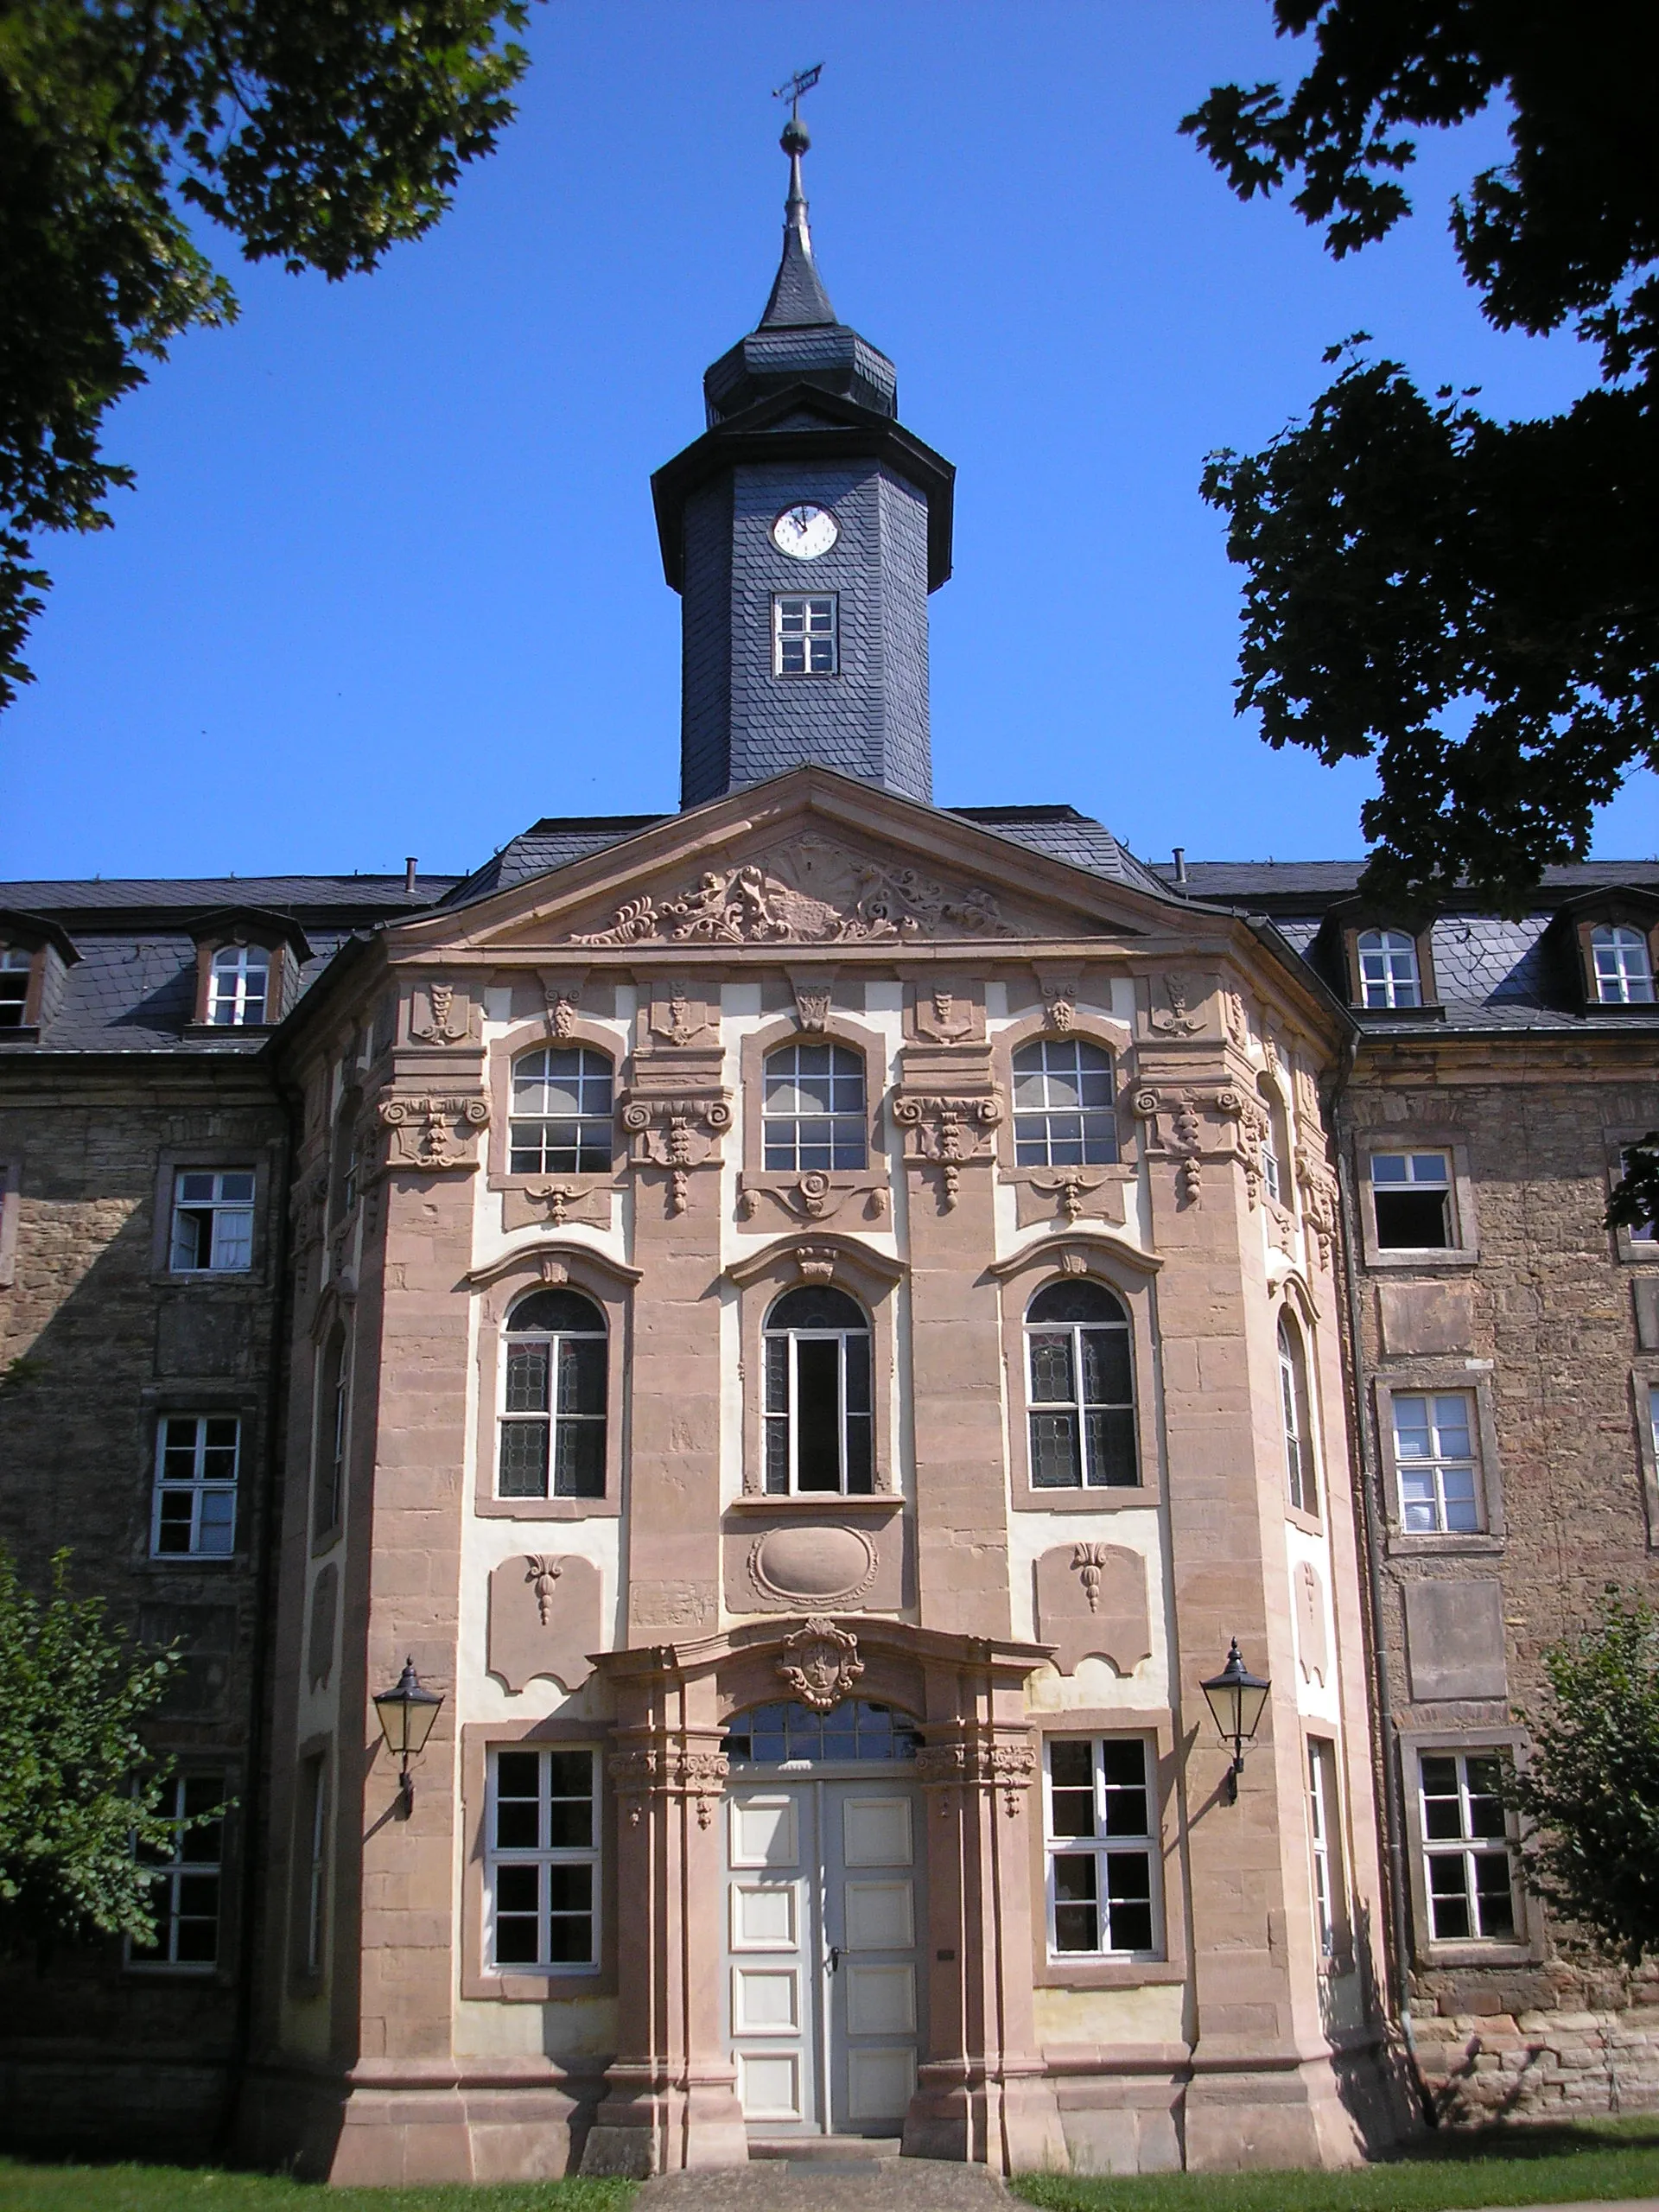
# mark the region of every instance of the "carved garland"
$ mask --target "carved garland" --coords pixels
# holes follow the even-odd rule
[[[940,1792],[940,1815],[949,1812],[949,1791],[975,1788],[1003,1791],[1005,1812],[1009,1819],[1016,1816],[1020,1808],[1020,1793],[1030,1786],[1036,1767],[1036,1754],[1029,1744],[976,1739],[918,1749],[914,1765],[922,1785]]]
[[[724,1753],[667,1745],[652,1745],[615,1753],[608,1762],[609,1772],[631,1826],[639,1825],[648,1797],[653,1794],[693,1798],[699,1827],[706,1830],[711,1824],[716,1804],[729,1776],[729,1760]]]

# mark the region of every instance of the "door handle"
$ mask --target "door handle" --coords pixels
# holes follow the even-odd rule
[[[829,1970],[832,1975],[837,1972],[840,1959],[842,1955],[842,1947],[833,1944],[830,1947],[829,1960]]]

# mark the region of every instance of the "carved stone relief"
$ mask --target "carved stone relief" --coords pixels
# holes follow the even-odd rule
[[[569,1692],[577,1689],[592,1670],[587,1654],[598,1648],[601,1634],[601,1587],[599,1570],[590,1560],[575,1554],[533,1554],[511,1556],[493,1571],[489,1584],[486,1666],[515,1694],[540,1675],[557,1681]]]
[[[918,1781],[937,1797],[941,1815],[949,1815],[955,1793],[974,1789],[1001,1792],[1006,1815],[1015,1818],[1036,1771],[1036,1754],[1029,1742],[978,1735],[958,1742],[925,1745],[918,1751],[914,1764]]]
[[[435,981],[416,988],[411,1004],[410,1033],[414,1040],[437,1046],[456,1046],[468,1041],[474,1031],[473,1007],[470,1000],[448,982]]]
[[[1300,1561],[1295,1574],[1296,1639],[1300,1665],[1305,1681],[1324,1686],[1327,1679],[1329,1662],[1324,1584],[1319,1572],[1309,1560]]]
[[[738,1217],[749,1222],[764,1213],[797,1224],[830,1221],[850,1205],[853,1212],[873,1223],[887,1219],[890,1196],[885,1185],[872,1186],[868,1176],[838,1176],[810,1170],[793,1179],[783,1179],[774,1173],[739,1176]]]
[[[719,1045],[719,986],[680,976],[654,980],[645,1021],[645,1042],[651,1050],[678,1050],[695,1046],[710,1049]]]
[[[531,1225],[546,1225],[558,1230],[575,1221],[608,1229],[612,1217],[612,1187],[608,1179],[591,1177],[553,1178],[511,1188],[503,1192],[503,1228],[508,1231]]]
[[[489,1102],[481,1095],[454,1096],[393,1094],[380,1097],[377,1109],[379,1120],[390,1133],[388,1166],[426,1172],[467,1170],[477,1166],[476,1135],[490,1121]]]
[[[859,1658],[856,1635],[842,1629],[825,1616],[811,1616],[801,1629],[785,1639],[774,1669],[789,1693],[816,1712],[827,1713],[851,1694],[865,1667]]]
[[[963,1165],[988,1156],[989,1135],[1002,1118],[1002,1107],[994,1094],[957,1096],[900,1092],[893,1101],[893,1120],[906,1135],[908,1157],[938,1164],[942,1204],[946,1211],[957,1204]]]
[[[934,982],[917,982],[906,994],[906,1031],[908,1036],[943,1046],[983,1042],[986,1033],[983,1005],[979,992],[964,990],[961,985],[944,981]]]
[[[1152,1651],[1145,1562],[1140,1554],[1125,1547],[1095,1541],[1068,1543],[1044,1552],[1035,1565],[1038,1640],[1056,1646],[1054,1663],[1062,1674],[1072,1675],[1085,1655],[1107,1658],[1120,1676],[1129,1675]]]
[[[735,1517],[722,1538],[723,1576],[727,1609],[734,1613],[809,1612],[832,1606],[839,1611],[898,1611],[905,1602],[906,1543],[903,1519],[896,1510],[886,1520],[834,1516],[833,1511],[804,1522],[798,1512],[785,1506],[773,1520],[753,1510]]]
[[[706,1831],[712,1824],[716,1807],[729,1777],[729,1759],[719,1751],[661,1743],[619,1751],[610,1758],[608,1767],[622,1813],[630,1826],[639,1826],[652,1795],[684,1798],[694,1802],[698,1826]]]
[[[1069,1033],[1074,1027],[1077,1002],[1080,994],[1080,978],[1076,971],[1039,967],[1033,970],[1044,1002],[1046,1027],[1062,1035]]]
[[[793,995],[798,1023],[803,1033],[817,1033],[824,1031],[833,999],[835,969],[808,972],[787,970],[787,978]]]
[[[1209,981],[1205,978],[1173,972],[1150,980],[1148,1023],[1154,1035],[1164,1038],[1186,1038],[1199,1034],[1205,1029]]]
[[[581,1009],[582,995],[588,972],[586,968],[540,971],[538,976],[543,999],[546,1028],[550,1041],[563,1041],[573,1037]]]
[[[1023,1228],[1047,1219],[1072,1225],[1081,1219],[1097,1219],[1120,1225],[1127,1219],[1124,1178],[1077,1166],[1028,1172],[1015,1185],[1017,1224]]]
[[[694,887],[660,900],[646,893],[619,908],[608,927],[572,938],[577,944],[857,943],[957,937],[1002,938],[1014,934],[989,891],[978,887],[956,887],[847,849],[820,836],[807,835],[790,840],[753,861],[706,871]]]
[[[633,1095],[622,1106],[622,1122],[632,1140],[632,1156],[636,1166],[654,1166],[668,1172],[668,1212],[676,1217],[689,1211],[690,1172],[696,1167],[718,1163],[720,1138],[732,1125],[734,1109],[724,1096],[677,1097]]]

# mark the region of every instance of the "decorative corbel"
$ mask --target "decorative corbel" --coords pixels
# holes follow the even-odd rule
[[[1046,1026],[1064,1037],[1073,1030],[1080,983],[1077,971],[1038,967],[1033,971],[1044,1001]]]
[[[989,1133],[1002,1119],[1002,1105],[994,1094],[958,1096],[899,1093],[893,1101],[893,1121],[912,1135],[912,1157],[938,1164],[945,1210],[953,1210],[958,1201],[962,1166],[985,1155]]]
[[[485,1096],[392,1095],[382,1096],[376,1106],[379,1121],[391,1133],[390,1166],[423,1172],[470,1170],[477,1164],[473,1147],[475,1133],[488,1125],[491,1113]]]
[[[669,1213],[677,1217],[688,1211],[690,1171],[718,1156],[719,1139],[733,1122],[733,1108],[724,1096],[683,1098],[636,1096],[623,1104],[622,1122],[633,1139],[632,1157],[637,1166],[653,1165],[667,1169],[670,1179]]]
[[[415,1040],[439,1047],[466,1043],[471,1033],[471,1001],[463,996],[457,1008],[454,986],[448,982],[434,981],[423,988],[429,1007],[429,1020],[424,1025],[415,1020],[412,1006],[410,1034]]]
[[[794,999],[798,1025],[804,1033],[817,1033],[824,1032],[832,1002],[836,973],[835,969],[806,971],[790,969],[785,972]]]

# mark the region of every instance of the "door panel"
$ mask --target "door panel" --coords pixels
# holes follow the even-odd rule
[[[746,2120],[799,2124],[805,2117],[801,2101],[801,2060],[799,2053],[758,2053],[745,2050],[738,2054],[739,2089]]]
[[[732,2012],[734,2034],[798,2037],[801,2028],[800,1976],[796,1967],[734,1967],[732,1972]]]
[[[847,1866],[909,1866],[912,1862],[911,1802],[908,1796],[861,1796],[845,1798],[842,1808],[844,1862]]]
[[[794,1953],[799,1944],[799,1883],[791,1882],[770,1886],[734,1879],[730,1885],[730,1946],[734,1953],[779,1950]]]
[[[847,2026],[849,2035],[913,2035],[916,2028],[915,1977],[912,1965],[849,1963],[843,1969],[847,1975]]]
[[[909,1949],[915,1943],[912,1884],[910,1880],[848,1880],[844,1886],[846,1934],[845,1948],[850,1952],[872,1949]]]
[[[800,1866],[800,1804],[796,1794],[774,1791],[734,1797],[731,1806],[731,1865],[735,1868],[760,1867],[793,1867]]]
[[[848,2054],[848,2094],[845,2114],[849,2131],[874,2123],[888,2129],[901,2120],[915,2087],[916,2063],[913,2045],[901,2048],[852,2050]]]
[[[826,1864],[826,1921],[836,1967],[831,1977],[829,2083],[830,2124],[834,2131],[897,2133],[915,2086],[920,1988],[916,1944],[923,1917],[918,1890],[913,1787],[906,1781],[825,1783],[826,1795],[839,1801],[833,1813],[826,1808],[825,1833],[839,1845],[839,1864]]]

